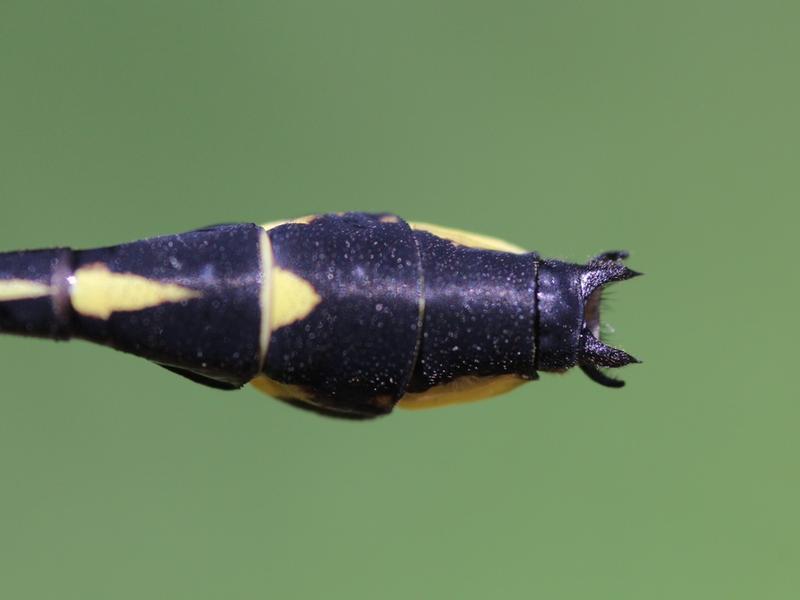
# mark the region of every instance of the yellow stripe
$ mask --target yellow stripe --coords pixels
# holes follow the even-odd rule
[[[95,263],[78,269],[70,280],[71,284],[70,295],[73,308],[81,314],[105,320],[109,318],[113,312],[136,311],[157,306],[166,303],[180,302],[203,296],[200,292],[175,284],[158,282],[132,273],[112,273],[105,264]]]
[[[11,301],[37,298],[47,296],[51,294],[51,290],[50,286],[38,282],[19,279],[10,279],[8,280],[0,280],[0,301]]]
[[[516,375],[507,374],[505,375],[481,377],[473,376],[463,376],[448,383],[436,386],[420,393],[407,393],[400,399],[398,406],[405,409],[426,409],[477,401],[505,393],[529,381]]]
[[[266,359],[271,332],[272,277],[272,267],[273,259],[271,243],[266,230],[262,230],[259,243],[260,252],[261,284],[259,299],[260,305],[260,315],[261,319],[260,328],[260,364],[263,368]]]
[[[306,280],[290,271],[275,266],[273,270],[272,283],[273,288],[271,310],[271,327],[273,332],[278,329],[299,320],[306,318],[321,301],[321,298],[312,285]]]
[[[307,215],[299,218],[282,220],[274,221],[270,222],[260,225],[266,232],[272,229],[281,225],[292,223],[297,224],[308,224],[314,221],[319,215]]]
[[[249,382],[260,391],[272,397],[284,400],[294,400],[314,404],[311,395],[299,385],[282,383],[270,378],[263,374],[261,374]]]
[[[493,237],[475,233],[421,222],[410,222],[409,225],[415,230],[422,230],[464,246],[490,250],[520,254],[526,254],[527,250],[509,242]]]

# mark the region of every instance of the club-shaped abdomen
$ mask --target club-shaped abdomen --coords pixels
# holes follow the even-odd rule
[[[540,259],[538,255],[493,238],[424,224],[407,223],[395,216],[352,213],[341,215],[321,215],[267,226],[272,254],[272,311],[270,336],[263,374],[254,382],[260,389],[295,405],[324,414],[354,418],[368,418],[391,412],[394,406],[424,408],[480,399],[502,393],[537,377],[540,370],[560,372],[578,364],[595,380],[612,386],[621,384],[597,370],[597,345],[607,348],[588,331],[596,324],[586,320],[585,310],[605,283],[626,278],[630,272],[615,259],[599,257],[586,266]]]
[[[578,364],[594,381],[611,386],[621,386],[598,368],[622,366],[636,359],[599,341],[599,296],[604,285],[636,275],[622,264],[623,252],[604,253],[583,266],[545,259],[498,239],[420,223],[410,223],[390,214],[346,213],[311,217],[268,225],[232,224],[86,251],[57,249],[0,254],[0,332],[64,339],[75,336],[139,355],[201,384],[233,390],[248,382],[285,402],[326,415],[362,419],[390,413],[394,407],[423,408],[480,399],[502,393],[537,377],[539,371],[563,371]]]

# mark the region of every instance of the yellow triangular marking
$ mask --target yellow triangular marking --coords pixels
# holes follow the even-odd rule
[[[273,290],[271,308],[271,317],[272,331],[307,317],[320,302],[321,298],[312,285],[306,280],[290,271],[274,266],[272,280]]]
[[[130,273],[112,273],[105,264],[95,263],[79,268],[75,273],[70,293],[72,305],[75,310],[84,315],[101,319],[108,319],[113,312],[125,312],[136,311],[161,305],[188,300],[202,296],[200,292],[173,283],[165,283]]]

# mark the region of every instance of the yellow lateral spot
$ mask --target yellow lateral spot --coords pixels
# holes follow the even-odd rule
[[[463,376],[448,383],[437,386],[420,393],[407,393],[400,399],[398,406],[405,409],[424,409],[477,401],[505,393],[529,381],[511,373],[505,375],[481,377],[473,376]]]
[[[271,242],[265,230],[262,230],[259,241],[261,278],[261,284],[259,296],[260,314],[260,336],[259,340],[260,358],[260,365],[263,366],[266,359],[269,342],[271,335],[271,312],[270,308],[272,293],[272,266],[273,260]]]
[[[410,222],[411,229],[425,231],[458,244],[470,247],[520,254],[526,254],[528,251],[514,244],[500,239],[471,232],[420,222]]]
[[[260,391],[275,398],[286,400],[295,400],[314,404],[310,395],[303,387],[298,385],[282,383],[270,378],[263,374],[261,374],[249,382]]]
[[[72,307],[83,315],[107,320],[113,312],[136,311],[157,306],[162,304],[188,300],[202,296],[200,292],[175,284],[158,282],[132,273],[113,273],[102,263],[96,263],[79,268],[75,273],[70,292]]]
[[[311,284],[301,277],[289,271],[274,266],[272,279],[271,330],[273,332],[280,328],[307,317],[320,302],[321,298]]]
[[[385,223],[398,223],[400,220],[397,216],[393,215],[386,215],[380,218],[380,222]]]
[[[37,298],[47,296],[51,294],[51,289],[48,285],[33,281],[18,279],[10,279],[6,280],[0,280],[0,302],[7,301],[11,301]]]
[[[292,223],[303,224],[308,224],[314,221],[319,215],[307,215],[299,218],[283,220],[274,221],[263,224],[261,226],[266,232],[272,229],[281,225]]]

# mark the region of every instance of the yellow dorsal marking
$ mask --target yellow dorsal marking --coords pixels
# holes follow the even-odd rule
[[[260,363],[262,367],[266,358],[271,332],[271,312],[270,308],[272,296],[272,266],[273,260],[271,243],[268,235],[265,230],[261,232],[259,243],[260,252],[261,284],[259,299],[261,320],[260,327]]]
[[[70,294],[73,308],[81,314],[105,320],[109,318],[113,312],[136,311],[169,303],[184,301],[203,296],[200,292],[175,284],[156,281],[131,273],[113,273],[102,263],[96,263],[79,268],[74,274]]]
[[[432,234],[464,246],[520,254],[526,254],[527,250],[509,242],[493,237],[475,233],[421,222],[410,222],[411,229],[426,231]]]
[[[10,279],[8,280],[0,280],[0,302],[38,298],[50,295],[52,289],[48,285],[33,281],[18,279]]]
[[[312,285],[306,280],[290,271],[274,266],[272,279],[271,330],[273,331],[307,317],[320,302],[321,298]]]
[[[484,377],[470,376],[463,376],[448,383],[437,386],[420,393],[407,393],[398,401],[398,406],[405,409],[419,409],[436,408],[450,405],[477,401],[505,393],[529,381],[512,374]]]

